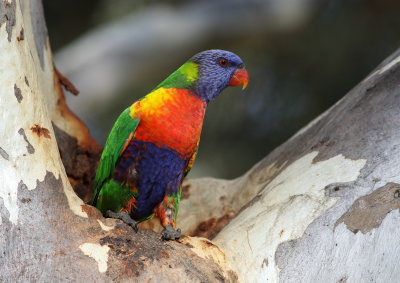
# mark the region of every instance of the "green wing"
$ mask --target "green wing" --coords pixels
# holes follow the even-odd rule
[[[139,119],[135,119],[130,116],[130,108],[127,108],[121,113],[113,127],[109,135],[104,148],[102,154],[96,173],[94,181],[94,187],[93,194],[91,202],[92,205],[96,205],[97,198],[100,191],[104,183],[109,180],[114,170],[119,157],[124,149],[131,139],[139,123]]]

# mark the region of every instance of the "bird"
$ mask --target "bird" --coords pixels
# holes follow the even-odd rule
[[[181,238],[181,229],[175,229],[182,189],[182,181],[192,168],[198,149],[205,112],[208,104],[212,101],[228,86],[241,86],[245,89],[249,81],[249,75],[241,58],[232,52],[216,49],[202,51],[193,56],[149,93],[132,104],[119,115],[107,139],[95,174],[91,204],[101,211],[105,217],[120,219],[129,225],[137,232],[137,223],[159,216],[163,230],[160,237],[164,240],[175,240]]]

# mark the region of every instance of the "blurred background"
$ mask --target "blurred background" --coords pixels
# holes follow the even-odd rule
[[[190,177],[210,176],[225,178],[237,177],[342,97],[384,59],[400,46],[400,0],[191,0],[91,0],[79,1],[43,0],[50,40],[58,69],[71,80],[81,92],[77,97],[67,95],[69,105],[88,125],[93,135],[102,146],[118,114],[137,99],[147,93],[195,53],[207,49],[215,48],[233,51],[243,59],[252,79],[247,89],[243,92],[238,88],[229,88],[208,107],[198,157]]]

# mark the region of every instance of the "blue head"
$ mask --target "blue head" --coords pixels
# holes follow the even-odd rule
[[[194,93],[207,103],[214,99],[228,86],[234,86],[243,85],[243,89],[247,86],[248,80],[248,74],[240,57],[233,53],[228,51],[214,49],[201,52],[193,56],[188,62],[193,62],[198,64],[199,74],[197,81],[191,88]]]

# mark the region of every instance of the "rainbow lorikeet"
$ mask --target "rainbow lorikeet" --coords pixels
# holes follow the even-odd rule
[[[180,238],[180,229],[174,229],[180,201],[182,181],[190,170],[194,162],[199,142],[205,111],[208,103],[214,99],[228,86],[234,86],[243,85],[244,89],[248,83],[248,74],[241,59],[236,55],[230,52],[222,50],[208,50],[197,54],[190,59],[161,83],[151,92],[123,111],[112,128],[103,151],[95,176],[92,203],[106,216],[121,219],[137,230],[136,223],[158,216],[163,227],[162,238],[167,240]]]

